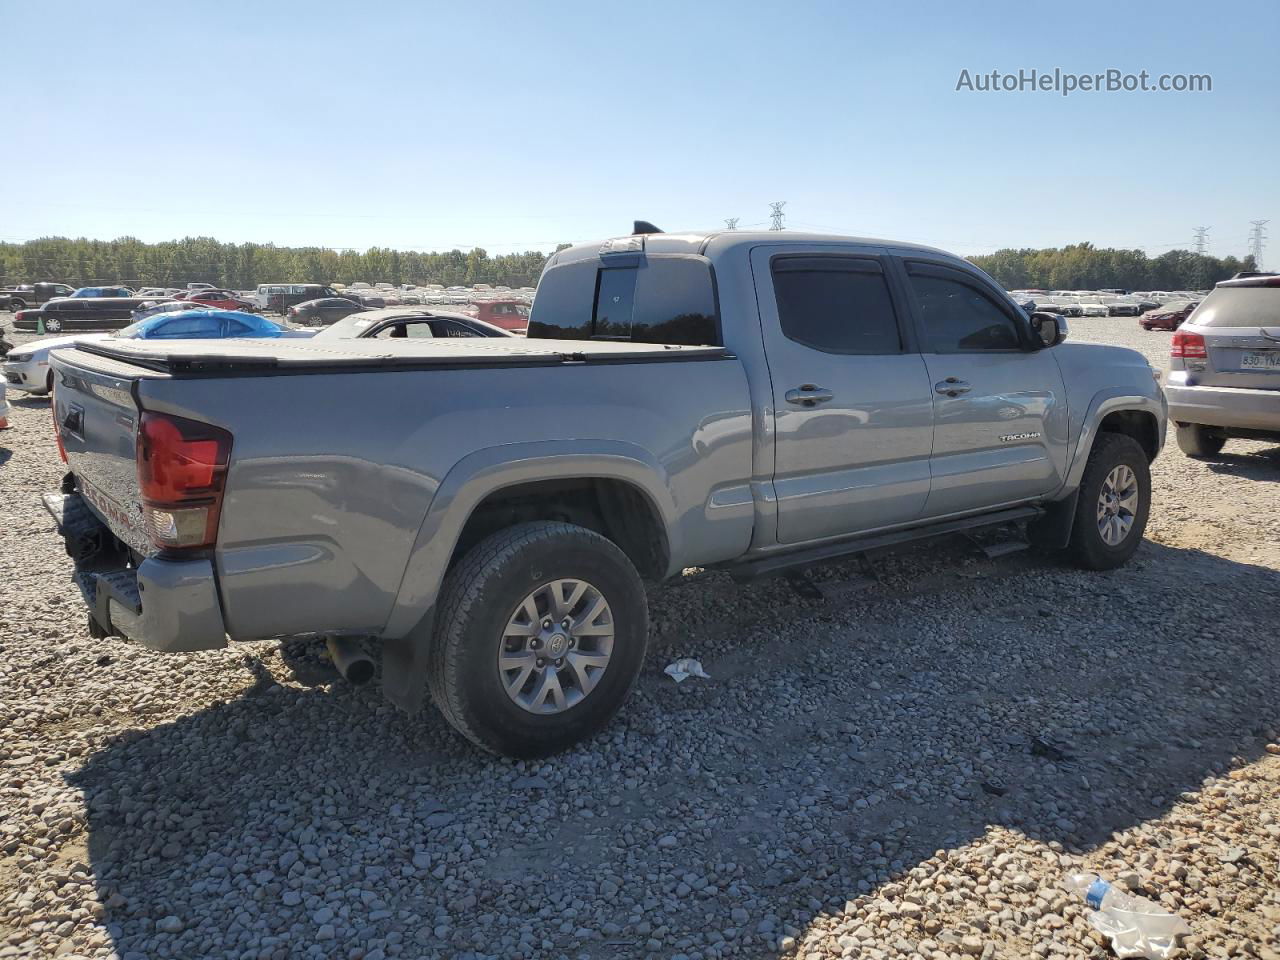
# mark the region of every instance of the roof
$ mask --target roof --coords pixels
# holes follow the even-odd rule
[[[388,319],[422,317],[441,318],[450,318],[471,321],[475,318],[466,313],[434,310],[425,305],[415,304],[408,304],[361,311],[348,315],[348,319],[355,317],[367,320],[371,323],[380,322]]]
[[[561,263],[598,258],[605,244],[612,244],[614,251],[624,252],[631,243],[643,242],[644,252],[651,254],[719,254],[739,247],[781,243],[814,245],[833,244],[891,248],[899,252],[928,253],[961,259],[947,251],[923,245],[879,238],[859,237],[787,230],[783,231],[723,231],[629,235],[573,246],[554,254],[549,263]]]

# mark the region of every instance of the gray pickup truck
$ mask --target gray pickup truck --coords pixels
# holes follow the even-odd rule
[[[458,731],[489,750],[527,757],[560,749],[601,728],[625,700],[642,667],[648,630],[643,580],[660,581],[690,567],[724,568],[744,579],[955,531],[1012,524],[1092,570],[1123,564],[1141,541],[1150,503],[1149,464],[1163,446],[1167,410],[1154,372],[1136,351],[1068,342],[1061,316],[1025,313],[975,266],[939,250],[892,242],[773,232],[676,235],[648,232],[559,251],[544,268],[524,339],[94,342],[54,353],[56,431],[70,469],[61,492],[45,496],[76,565],[93,632],[126,635],[155,650],[194,651],[257,638],[322,634],[343,676],[364,680],[374,673],[364,645],[380,647],[384,693],[409,712],[431,697]]]

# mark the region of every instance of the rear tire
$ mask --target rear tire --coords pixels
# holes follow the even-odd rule
[[[48,333],[58,333],[62,331],[63,327],[61,320],[54,318],[45,321],[45,331]]]
[[[1149,464],[1144,450],[1133,438],[1122,434],[1103,432],[1096,438],[1082,477],[1068,550],[1073,561],[1082,568],[1092,570],[1114,569],[1126,563],[1141,543],[1150,510],[1151,486]]]
[[[1223,448],[1226,438],[1212,434],[1203,425],[1195,424],[1177,425],[1176,432],[1176,438],[1179,449],[1188,456],[1194,458],[1204,458],[1213,456],[1219,453]]]
[[[609,722],[630,693],[642,668],[647,642],[647,606],[643,585],[631,561],[614,543],[592,531],[558,521],[517,524],[476,544],[448,574],[440,594],[438,619],[432,641],[428,677],[432,697],[447,720],[463,735],[486,750],[515,757],[536,757],[554,753],[594,734]],[[550,589],[574,594],[573,584],[586,584],[579,605],[556,611],[544,607]],[[545,695],[541,706],[520,701],[534,699],[545,674],[556,668],[555,697]],[[518,667],[499,668],[500,657],[536,658],[541,665],[530,675]],[[598,669],[583,694],[574,665],[603,655],[605,666],[582,666],[583,673]],[[523,613],[532,602],[538,621],[531,634],[512,633],[515,621],[531,619]],[[561,656],[540,659],[562,640],[572,644]],[[607,651],[602,653],[600,630],[610,630]],[[538,626],[549,623],[551,633],[539,640]],[[558,640],[562,622],[572,624]],[[605,611],[596,616],[586,606]]]

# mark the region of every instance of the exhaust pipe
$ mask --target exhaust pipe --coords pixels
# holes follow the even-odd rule
[[[331,636],[325,638],[326,647],[331,661],[343,678],[353,685],[360,686],[372,680],[375,670],[373,660],[368,656],[359,640],[351,637]]]

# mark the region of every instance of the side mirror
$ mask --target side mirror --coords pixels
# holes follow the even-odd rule
[[[1030,320],[1033,332],[1038,337],[1042,348],[1047,348],[1055,346],[1066,339],[1069,331],[1067,321],[1064,316],[1047,312],[1038,311],[1031,314]]]

